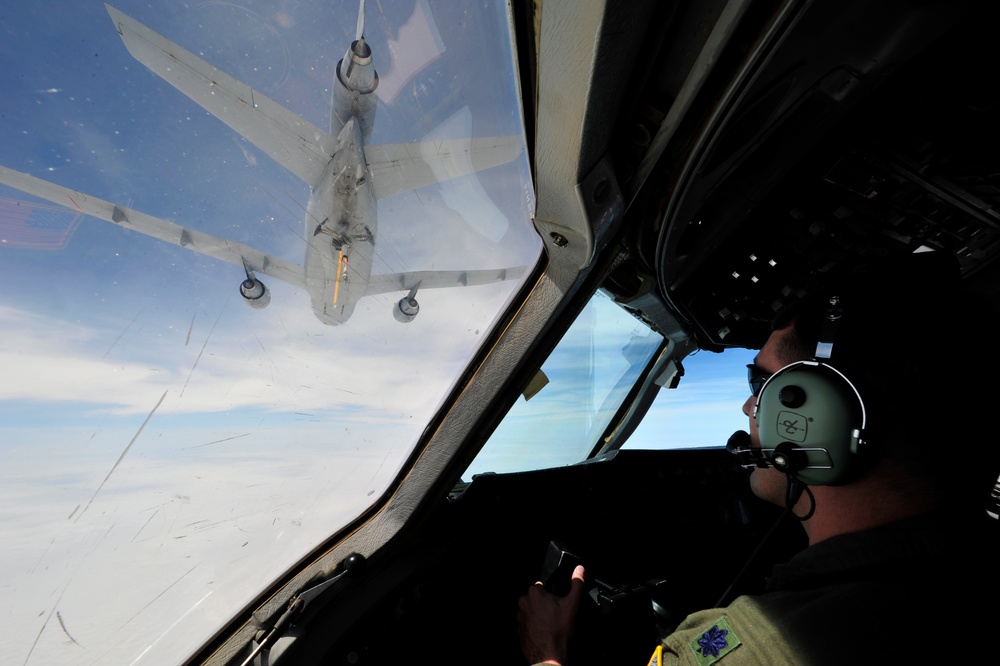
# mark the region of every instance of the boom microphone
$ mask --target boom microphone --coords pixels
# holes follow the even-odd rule
[[[799,447],[786,441],[773,448],[752,447],[750,436],[746,431],[737,431],[728,439],[726,447],[727,451],[738,458],[740,466],[745,469],[773,467],[784,473],[794,475],[803,470],[832,470],[835,465],[826,447]]]
[[[753,447],[750,435],[745,431],[736,431],[727,441],[726,450],[738,458],[740,466],[745,469],[773,467],[786,474],[788,482],[786,490],[785,506],[790,514],[804,491],[809,496],[811,503],[810,508],[805,516],[795,516],[801,521],[809,519],[815,510],[815,500],[806,483],[797,478],[796,472],[801,469],[812,468],[807,457],[811,453],[825,453],[824,449],[797,449],[794,445],[787,443],[780,444],[776,449],[764,449]],[[815,465],[816,468],[825,469],[825,465]]]
[[[740,430],[733,433],[728,440],[726,446],[726,450],[738,458],[740,466],[746,469],[755,468],[765,468],[770,466],[768,459],[764,456],[760,448],[755,448],[751,446],[751,438],[749,432]]]

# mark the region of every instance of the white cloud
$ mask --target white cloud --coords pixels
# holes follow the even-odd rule
[[[141,312],[131,327],[141,333],[122,337],[122,331],[40,314],[16,306],[0,305],[0,324],[4,331],[0,354],[6,380],[0,384],[0,400],[88,403],[115,413],[146,413],[166,389],[162,413],[216,412],[251,407],[269,411],[319,412],[346,407],[377,410],[424,411],[437,400],[486,332],[490,322],[515,285],[503,284],[447,290],[448,294],[421,293],[422,313],[414,322],[401,326],[390,317],[395,294],[360,304],[353,319],[342,327],[326,327],[315,319],[306,299],[289,290],[276,289],[288,303],[275,303],[265,312],[246,311],[236,297],[223,306],[220,314],[196,317],[187,341],[187,327],[180,324],[165,332],[160,311]]]

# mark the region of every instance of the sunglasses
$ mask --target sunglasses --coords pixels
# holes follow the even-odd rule
[[[751,393],[754,397],[758,397],[761,390],[766,381],[770,378],[773,373],[769,373],[753,363],[747,365],[748,377],[748,381]]]

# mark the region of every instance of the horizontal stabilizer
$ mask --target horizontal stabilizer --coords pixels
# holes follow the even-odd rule
[[[520,154],[522,142],[518,136],[500,136],[468,139],[437,140],[411,143],[371,145],[365,146],[365,155],[369,168],[376,198],[380,198],[441,182],[478,171],[510,162]]]
[[[294,113],[107,4],[106,6],[128,50],[137,60],[222,121],[312,187],[317,183],[337,146],[336,138]]]
[[[214,236],[136,211],[121,207],[115,204],[0,166],[0,183],[68,208],[186,249],[242,267],[247,266],[256,272],[276,278],[297,287],[305,288],[304,269],[297,264],[267,254],[246,245]]]
[[[439,271],[433,270],[377,275],[372,275],[365,293],[366,296],[397,291],[408,291],[414,288],[422,289],[485,285],[521,277],[525,272],[525,266],[485,270],[451,271]]]

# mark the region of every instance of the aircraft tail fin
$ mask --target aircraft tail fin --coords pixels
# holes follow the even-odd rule
[[[365,7],[365,0],[360,0],[360,3],[358,19],[356,31],[355,41],[361,40],[364,35]]]
[[[319,180],[337,145],[335,137],[121,12],[110,5],[105,5],[130,53],[141,63],[264,151],[279,163],[311,186]]]

